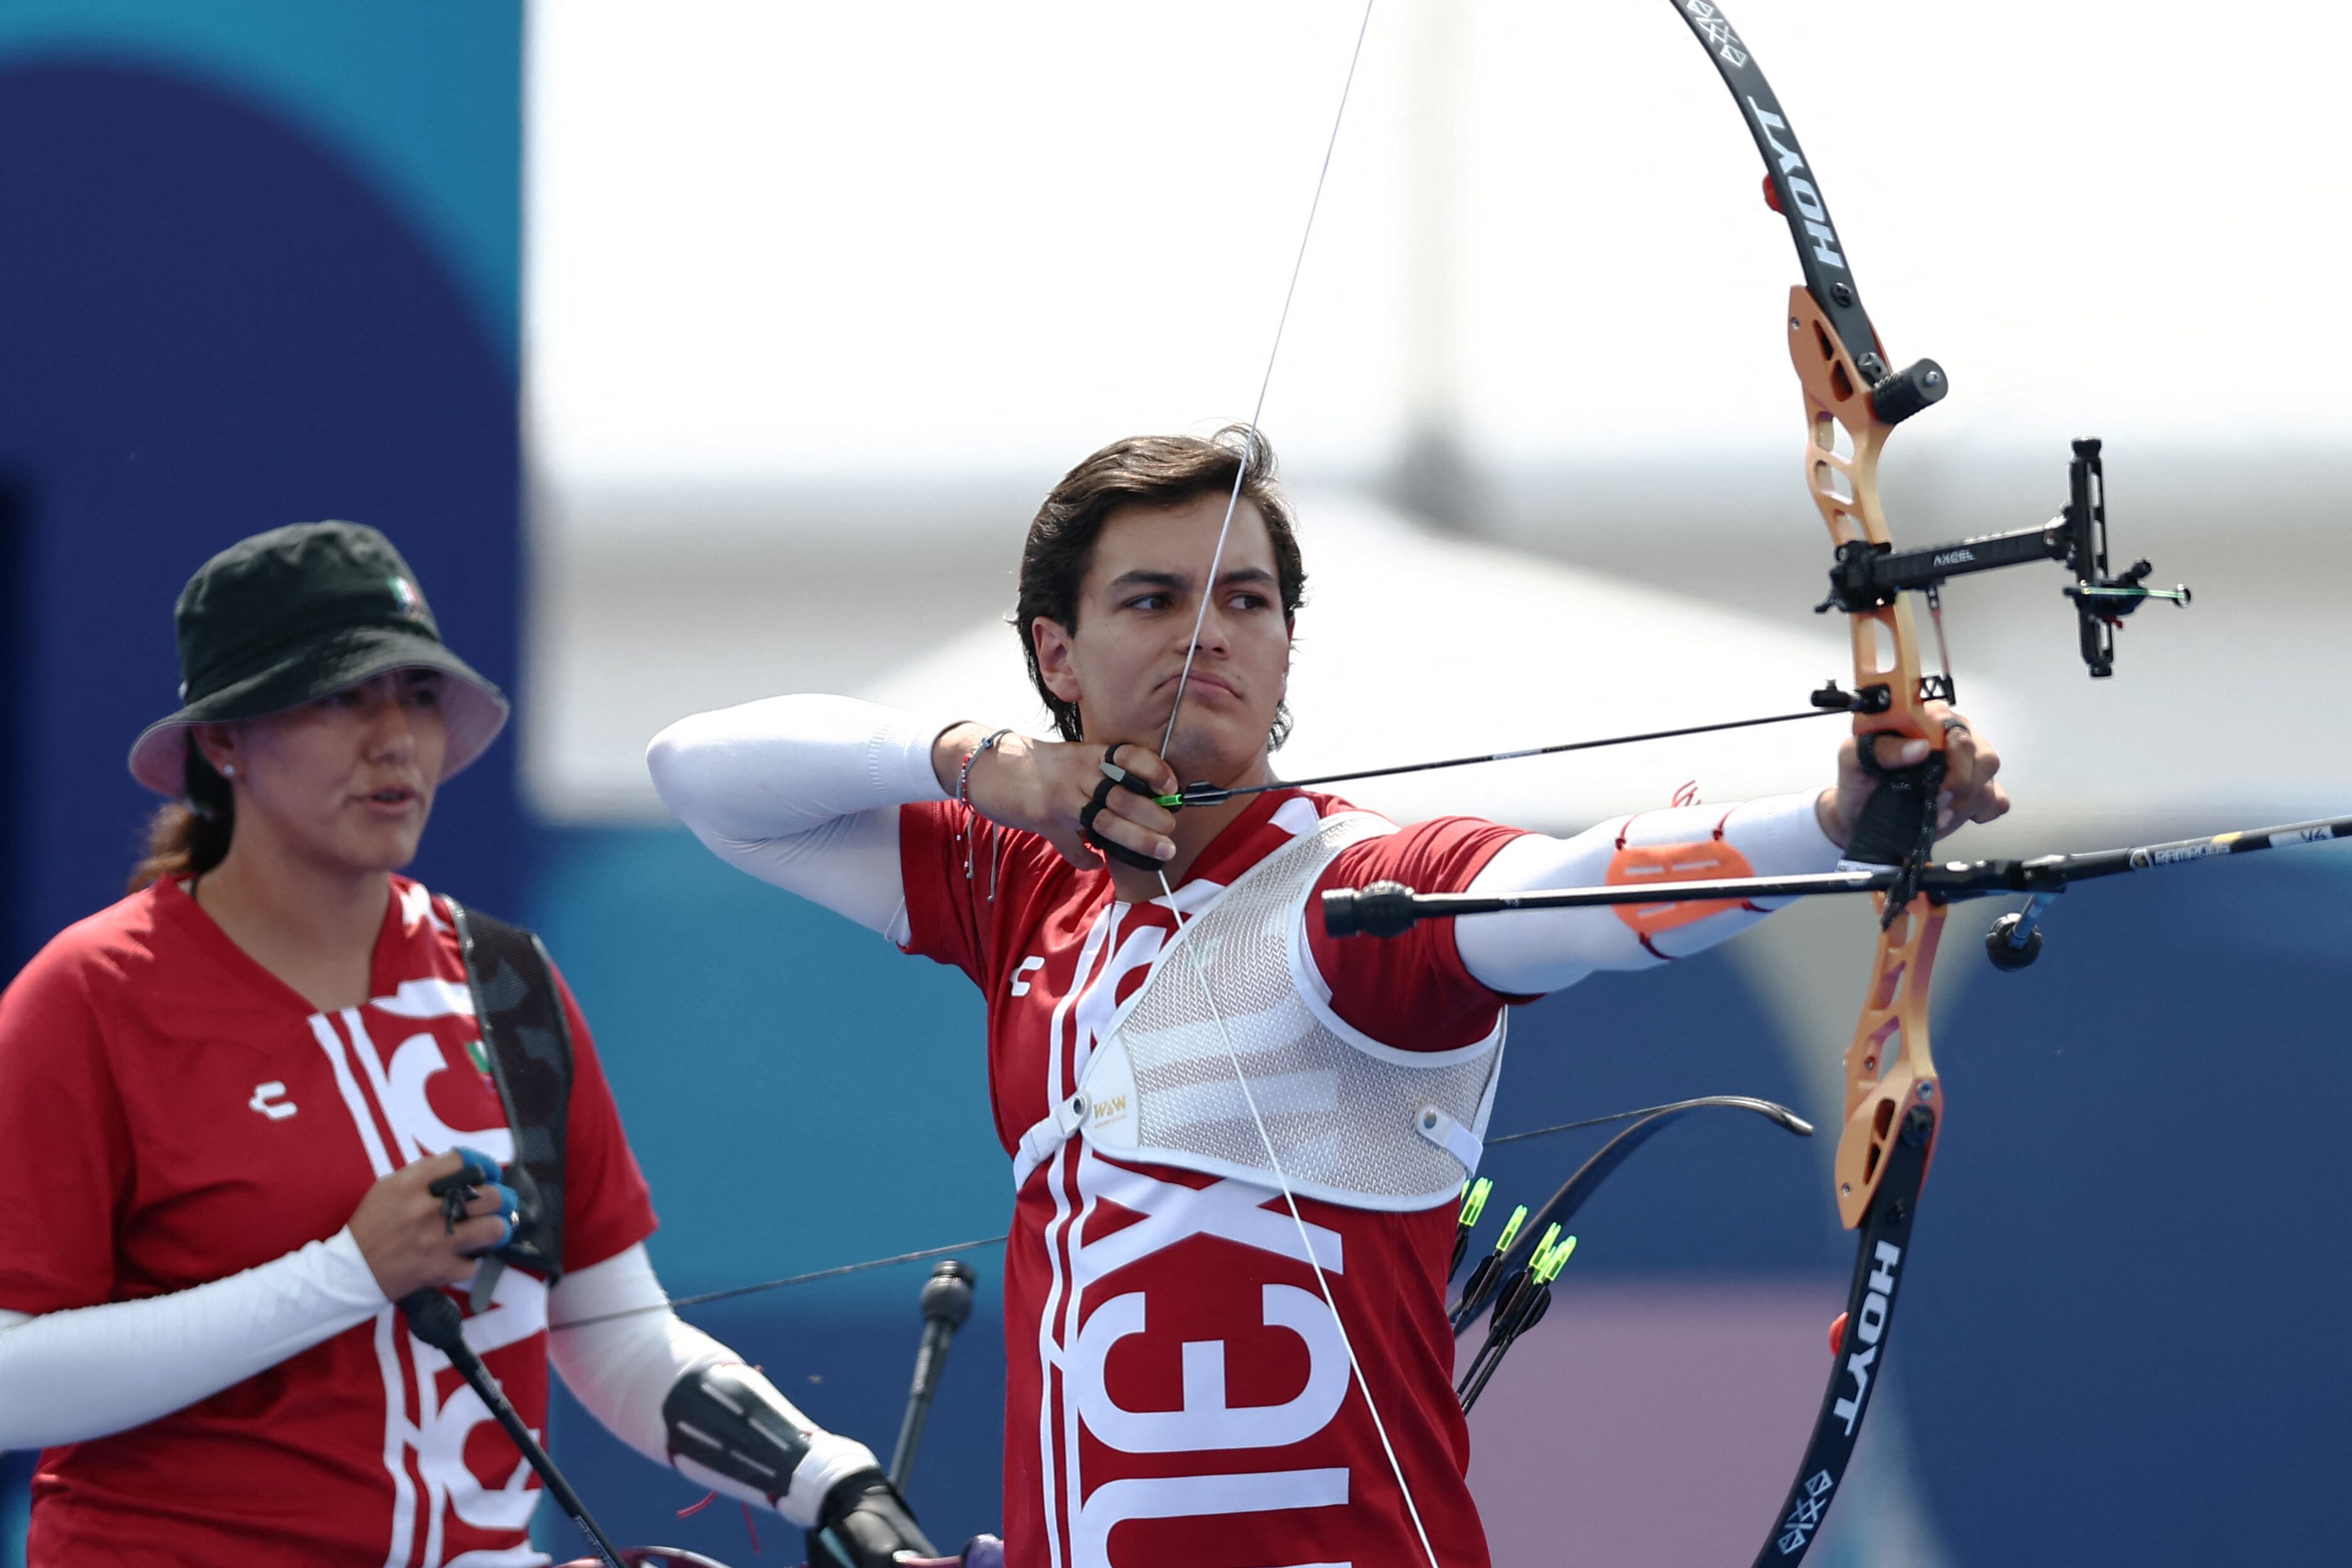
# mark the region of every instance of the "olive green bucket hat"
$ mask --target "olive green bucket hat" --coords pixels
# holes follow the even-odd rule
[[[481,756],[506,723],[510,705],[498,688],[446,648],[413,572],[389,541],[372,528],[341,521],[285,526],[241,541],[207,562],[188,583],[174,606],[184,707],[146,728],[131,750],[129,768],[141,784],[170,798],[186,795],[190,726],[258,718],[299,707],[396,669],[425,668],[447,676],[441,696],[447,739],[441,777],[453,775]]]

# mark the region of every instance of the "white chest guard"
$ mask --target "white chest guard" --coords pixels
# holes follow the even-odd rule
[[[1120,1009],[1081,1071],[1078,1090],[1024,1134],[1013,1163],[1016,1189],[1075,1132],[1105,1155],[1234,1177],[1277,1190],[1283,1184],[1267,1162],[1267,1141],[1292,1191],[1358,1209],[1418,1211],[1453,1201],[1476,1166],[1497,1077],[1506,1025],[1469,1046],[1438,1052],[1400,1050],[1370,1038],[1339,1018],[1307,949],[1303,907],[1323,870],[1348,846],[1397,831],[1370,813],[1341,813],[1255,865],[1168,942],[1139,992]],[[1250,1087],[1246,1099],[1235,1074],[1235,1056]]]

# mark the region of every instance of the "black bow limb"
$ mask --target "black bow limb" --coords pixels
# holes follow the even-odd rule
[[[1764,1117],[1796,1136],[1810,1137],[1813,1125],[1785,1106],[1756,1097],[1726,1095],[1696,1098],[1654,1109],[1612,1138],[1572,1174],[1542,1207],[1517,1227],[1493,1260],[1495,1266],[1474,1275],[1453,1315],[1457,1338],[1499,1297],[1513,1273],[1530,1268],[1539,1246],[1566,1227],[1602,1183],[1639,1148],[1660,1131],[1694,1112],[1712,1109],[1736,1110]]]

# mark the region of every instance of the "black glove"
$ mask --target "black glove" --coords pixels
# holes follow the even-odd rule
[[[856,1471],[835,1484],[827,1494],[819,1512],[819,1529],[809,1537],[809,1561],[812,1565],[838,1562],[847,1568],[896,1568],[900,1552],[927,1557],[938,1554],[917,1523],[911,1512],[880,1469]]]

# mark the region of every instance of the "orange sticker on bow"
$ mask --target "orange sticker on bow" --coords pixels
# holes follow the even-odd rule
[[[1605,879],[1610,886],[1750,877],[1755,873],[1738,849],[1720,840],[1712,839],[1688,843],[1642,847],[1621,846],[1612,858]],[[1691,924],[1720,912],[1746,907],[1741,900],[1711,900],[1615,906],[1618,917],[1643,938]]]

